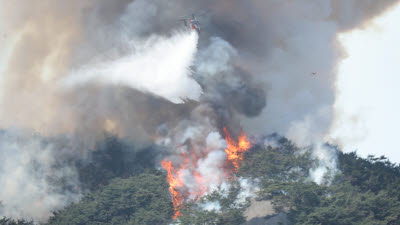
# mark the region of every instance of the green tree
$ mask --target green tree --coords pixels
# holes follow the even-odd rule
[[[308,176],[309,169],[312,165],[313,161],[310,156],[310,152],[298,153],[301,151],[291,142],[285,138],[273,137],[277,139],[278,145],[277,147],[265,146],[258,145],[253,147],[250,151],[246,152],[243,162],[239,170],[238,175],[244,177],[249,177],[255,179],[284,181],[297,180]]]
[[[90,152],[89,159],[76,162],[82,187],[84,189],[96,190],[101,186],[107,185],[109,181],[117,177],[127,177],[144,172],[146,170],[154,167],[154,160],[158,154],[156,148],[150,147],[142,149],[136,149],[122,140],[114,136],[106,134],[104,140],[96,145],[94,150]]]
[[[34,225],[34,223],[32,221],[20,220],[15,221],[15,220],[4,217],[0,219],[0,225]]]
[[[330,186],[321,186],[309,181],[305,179],[280,181],[268,179],[263,179],[261,182],[263,188],[260,193],[260,197],[272,198],[275,205],[278,210],[289,209],[289,216],[294,223],[303,225],[314,224],[335,225],[366,224],[387,224],[391,225],[400,224],[400,204],[399,197],[400,177],[398,166],[387,161],[384,157],[376,158],[371,156],[366,159],[360,158],[354,153],[345,154],[339,152],[339,163],[342,173],[337,175]]]
[[[232,181],[230,190],[217,190],[205,196],[198,201],[190,201],[184,204],[181,210],[182,216],[179,217],[179,223],[183,225],[240,225],[245,222],[245,218],[242,213],[247,205],[247,202],[241,203],[237,202],[238,195],[241,190],[238,182]],[[206,210],[202,205],[208,203],[216,204],[219,206],[218,209],[210,210]]]
[[[165,176],[159,172],[153,172],[151,173],[145,173],[125,179],[117,178],[112,180],[109,185],[105,186],[99,190],[87,195],[78,203],[72,205],[61,211],[55,213],[48,221],[47,225],[60,225],[64,224],[73,225],[78,225],[127,224],[139,225],[156,224],[169,224],[173,213],[173,210],[168,189],[168,185],[165,181]]]

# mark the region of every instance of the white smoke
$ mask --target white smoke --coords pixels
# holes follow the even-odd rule
[[[257,180],[251,180],[247,178],[242,178],[242,177],[238,179],[241,190],[235,201],[235,203],[239,205],[247,203],[245,202],[250,198],[254,198],[256,195],[258,191],[260,191],[259,185]]]
[[[311,155],[314,160],[316,160],[316,165],[310,169],[310,178],[315,182],[319,184],[329,184],[334,175],[338,172],[337,165],[337,154],[335,150],[323,144],[324,138],[324,134],[326,133],[329,126],[330,110],[329,106],[321,107],[315,114],[306,116],[304,120],[293,122],[286,136],[297,144],[300,148],[309,148],[311,151]]]
[[[312,156],[316,161],[317,165],[310,169],[310,178],[316,183],[321,185],[322,184],[329,185],[334,177],[339,171],[337,167],[337,163],[338,159],[337,157],[337,153],[334,149],[327,146],[320,144],[318,144],[313,147],[312,152]]]
[[[287,132],[285,136],[296,143],[299,147],[304,147],[320,142],[324,140],[324,135],[328,132],[330,121],[329,119],[331,115],[331,111],[330,106],[322,106],[315,112],[313,112],[305,116],[304,119],[292,122],[290,127]]]
[[[200,202],[198,205],[201,209],[207,211],[211,211],[220,212],[221,210],[221,206],[219,202],[220,201],[209,201],[207,202]]]
[[[80,0],[64,1],[47,0],[39,1],[14,1],[0,0],[0,49],[0,105],[0,127],[5,128],[13,126],[44,131],[49,135],[74,132],[82,127],[83,131],[78,133],[86,141],[97,132],[102,132],[98,125],[105,121],[113,121],[125,136],[136,137],[136,131],[153,131],[141,121],[164,120],[153,123],[169,123],[162,115],[153,113],[154,108],[146,107],[137,113],[133,109],[141,108],[133,104],[131,100],[139,96],[132,94],[127,98],[120,97],[120,86],[126,86],[164,98],[174,103],[182,103],[186,99],[199,100],[202,90],[199,84],[190,76],[198,38],[196,33],[178,33],[168,37],[164,35],[176,27],[178,17],[187,12],[187,6],[198,8],[211,8],[215,15],[210,22],[204,25],[202,36],[220,35],[224,38],[210,38],[210,45],[199,52],[197,66],[198,77],[211,94],[205,93],[217,104],[229,102],[223,94],[216,96],[214,92],[246,86],[244,80],[253,80],[266,90],[268,105],[258,118],[231,121],[242,124],[248,132],[260,135],[276,132],[287,134],[298,143],[316,146],[313,156],[319,160],[319,166],[310,171],[314,181],[321,182],[335,164],[335,157],[319,143],[330,121],[330,107],[334,101],[333,85],[335,78],[335,65],[341,54],[336,41],[336,34],[345,29],[350,29],[382,11],[390,5],[393,0],[371,1],[354,0],[316,1],[306,4],[301,1],[264,1],[260,0],[238,1],[184,1],[140,0],[134,1]],[[58,185],[49,184],[47,177],[54,176],[50,171],[58,156],[52,151],[50,146],[44,147],[35,139],[23,142],[11,138],[2,142],[0,156],[5,159],[0,167],[0,183],[4,189],[0,194],[2,214],[16,218],[32,218],[43,220],[49,213],[80,197],[76,194],[58,190]],[[183,145],[183,150],[189,149],[203,158],[193,169],[200,173],[221,177],[217,162],[221,162],[223,155],[222,138],[217,136],[217,124],[209,122],[213,109],[198,115],[203,119],[191,123],[186,121],[173,130],[163,142],[169,149],[177,149],[178,144]],[[102,89],[105,98],[97,98],[98,89],[88,89],[85,93],[74,87],[89,83],[98,83],[113,86],[110,96]],[[114,47],[123,52],[123,56],[90,64],[85,63]],[[234,70],[235,62],[251,72],[243,79],[230,74]],[[151,102],[145,102],[149,105],[154,104],[160,112],[170,111],[176,121],[184,119],[169,107],[161,107]],[[55,82],[61,80],[73,88],[67,95],[55,87]],[[66,167],[54,175],[77,177],[73,169]],[[210,187],[222,182],[216,178],[205,176]],[[186,117],[197,113],[188,105]],[[29,162],[40,162],[34,170]],[[310,77],[310,72],[317,72],[317,79]],[[219,112],[229,107],[221,106]],[[70,74],[64,81],[63,74]]]
[[[198,170],[199,172],[202,176],[205,182],[204,184],[207,188],[208,191],[214,190],[216,188],[227,178],[222,168],[226,159],[226,155],[223,149],[219,149],[215,150],[215,148],[213,151],[208,154],[206,158],[200,159],[198,163]]]
[[[226,147],[226,142],[217,131],[205,122],[202,124],[192,123],[186,124],[190,121],[182,121],[180,125],[170,131],[170,136],[158,139],[158,144],[163,144],[168,148],[173,150],[174,154],[171,158],[178,169],[180,165],[179,176],[185,186],[181,189],[191,194],[189,198],[194,199],[200,195],[203,195],[211,192],[219,187],[225,180],[227,176],[223,168],[226,158],[226,154],[224,150]]]
[[[263,140],[263,145],[268,148],[269,147],[274,148],[278,148],[280,145],[276,138],[274,137],[268,137]]]
[[[196,68],[199,76],[205,79],[228,72],[232,73],[233,69],[231,66],[232,58],[237,55],[236,50],[226,41],[219,37],[210,37],[210,44],[205,48],[200,51],[197,57],[196,64]]]
[[[66,86],[75,86],[85,84],[89,82],[100,82],[104,84],[121,85],[126,86],[162,97],[174,103],[184,103],[185,99],[198,100],[202,92],[200,85],[192,78],[192,71],[190,67],[192,66],[197,49],[198,36],[196,32],[179,32],[169,37],[164,37],[154,36],[144,41],[131,43],[130,48],[133,51],[128,55],[109,62],[104,62],[86,66],[76,71],[74,71],[63,81]]]
[[[252,180],[247,178],[239,177],[233,183],[227,180],[225,180],[222,184],[216,187],[211,190],[219,194],[223,198],[229,198],[229,194],[233,186],[234,186],[240,190],[234,200],[235,207],[242,207],[246,205],[251,199],[256,197],[258,192],[260,191],[259,184],[258,180]],[[216,200],[208,201],[207,198],[203,198],[197,205],[203,210],[207,211],[211,211],[220,212],[221,210],[221,205],[220,201]]]
[[[0,216],[4,216],[16,219],[30,219],[43,222],[51,215],[51,211],[61,209],[71,203],[79,200],[80,196],[78,189],[78,177],[77,172],[73,167],[57,164],[57,153],[51,144],[44,144],[45,141],[38,137],[30,135],[22,134],[18,131],[1,133],[0,140],[0,158],[3,159],[0,165],[0,185],[2,189],[0,192]],[[59,183],[62,178],[63,184],[73,188],[67,190]]]

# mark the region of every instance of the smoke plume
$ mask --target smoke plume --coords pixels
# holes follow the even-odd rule
[[[51,215],[51,211],[59,210],[71,203],[79,200],[80,196],[78,174],[74,167],[65,162],[73,156],[69,155],[74,151],[68,143],[69,140],[62,141],[58,141],[42,138],[38,136],[27,134],[21,131],[13,130],[15,131],[1,131],[0,138],[0,158],[3,159],[0,168],[0,184],[2,188],[0,195],[0,215],[17,219],[34,219],[38,221],[44,221]],[[60,157],[65,161],[61,162]]]
[[[59,209],[80,198],[78,192],[64,190],[48,178],[67,177],[73,187],[77,187],[75,166],[63,164],[65,155],[83,156],[107,132],[134,142],[139,146],[148,146],[154,141],[165,147],[169,160],[178,165],[184,165],[184,153],[196,158],[193,170],[200,174],[207,188],[220,185],[228,172],[225,127],[234,140],[238,140],[242,129],[250,136],[260,136],[274,132],[288,136],[301,146],[320,146],[332,120],[336,66],[343,53],[336,39],[338,33],[364,24],[393,5],[395,0],[372,1],[352,0],[319,1],[261,0],[206,0],[202,1],[188,0],[127,0],[109,1],[105,0],[71,1],[52,0],[34,1],[0,1],[0,128],[23,130],[12,135],[3,135],[0,139],[0,155],[7,163],[0,166],[0,182],[5,189],[0,195],[0,215],[44,221],[52,210]],[[188,32],[180,19],[189,17],[193,13],[204,14],[198,17],[202,27],[202,33]],[[70,140],[67,148],[60,146],[60,139],[47,138],[45,146],[36,138],[24,135],[25,131],[46,137],[63,136]],[[323,165],[330,157],[316,148],[315,155]],[[193,173],[182,174],[188,185],[196,177]],[[203,193],[203,189],[186,185],[187,189]],[[63,170],[53,170],[56,164]]]

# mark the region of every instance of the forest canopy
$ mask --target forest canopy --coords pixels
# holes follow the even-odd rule
[[[258,181],[259,190],[254,197],[259,201],[266,200],[272,202],[277,213],[281,212],[287,215],[289,224],[388,224],[399,224],[400,218],[400,167],[390,162],[387,158],[371,156],[364,158],[359,157],[355,152],[345,153],[338,151],[338,171],[329,184],[318,184],[309,179],[310,168],[315,164],[309,152],[302,151],[286,138],[279,138],[276,146],[257,145],[247,152],[236,176]],[[161,170],[150,169],[152,165],[140,159],[140,157],[148,158],[152,156],[151,151],[138,151],[134,154],[119,139],[110,137],[105,145],[92,153],[94,155],[92,163],[79,164],[82,183],[89,190],[79,202],[54,212],[46,225],[67,224],[83,225],[122,224],[142,225],[149,224],[214,224],[218,225],[227,224],[238,225],[246,223],[244,212],[249,206],[249,199],[241,203],[237,201],[241,186],[233,181],[230,189],[224,192],[217,190],[195,201],[189,201],[182,205],[180,220],[173,220],[174,211],[165,172]],[[34,225],[32,221],[16,220],[9,218],[1,218],[0,225]],[[208,202],[217,203],[219,208],[207,209],[200,205]]]

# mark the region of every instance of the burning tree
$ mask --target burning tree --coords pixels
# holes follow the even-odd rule
[[[189,199],[199,199],[217,187],[215,185],[220,185],[225,181],[232,177],[233,174],[237,172],[241,162],[243,159],[243,155],[251,146],[250,142],[243,130],[237,140],[237,141],[233,139],[226,128],[224,128],[225,139],[226,143],[224,151],[210,151],[210,149],[200,152],[192,151],[188,154],[182,150],[181,156],[184,161],[175,165],[170,160],[165,159],[161,162],[161,166],[167,171],[167,180],[173,204],[175,210],[174,219],[176,219],[182,214],[180,212],[183,202]],[[220,154],[217,152],[222,152],[225,162],[215,160],[221,164],[216,167],[219,169],[218,174],[205,174],[205,169],[199,164],[202,164],[209,159],[214,159],[209,155],[216,154]],[[213,175],[216,182],[211,181]],[[222,177],[214,177],[220,175]]]

